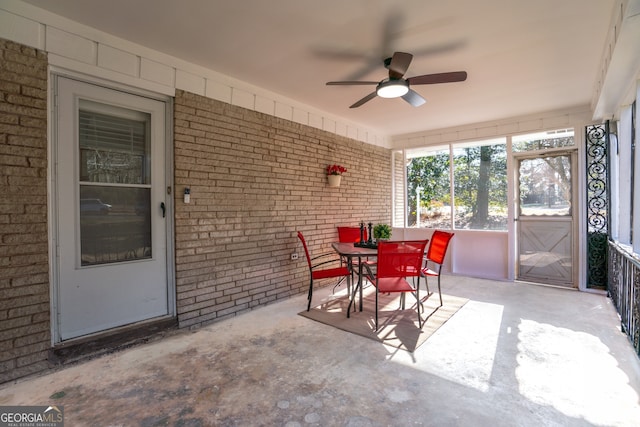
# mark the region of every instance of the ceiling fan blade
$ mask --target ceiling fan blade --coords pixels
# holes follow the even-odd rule
[[[403,99],[413,106],[416,107],[423,105],[426,101],[423,97],[413,90],[409,88],[409,90],[406,94],[402,96]]]
[[[377,96],[377,92],[373,92],[371,93],[350,106],[350,108],[356,108],[360,106],[369,101]]]
[[[374,84],[376,85],[380,82],[374,81],[331,81],[326,83],[326,85],[370,85]]]
[[[447,83],[465,81],[467,77],[467,73],[464,71],[458,71],[456,72],[452,72],[432,74],[418,76],[412,77],[406,79],[411,85],[432,84]]]
[[[388,66],[390,79],[399,79],[403,77],[407,70],[412,60],[413,55],[408,53],[402,52],[395,52]]]

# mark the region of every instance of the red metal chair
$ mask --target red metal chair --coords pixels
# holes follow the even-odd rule
[[[338,232],[339,242],[353,243],[360,242],[360,227],[341,226],[337,227]],[[364,230],[363,237],[364,241],[367,241],[368,237],[366,228]]]
[[[337,226],[339,242],[350,243],[357,243],[361,241],[360,236],[360,227],[346,226]],[[359,271],[358,266],[360,262],[367,263],[371,265],[375,265],[375,260],[369,260],[368,258],[363,260],[351,260],[352,264],[350,267],[352,272],[352,284],[353,282],[353,273]],[[363,233],[362,240],[366,242],[368,238],[368,233],[366,228],[364,228]],[[341,283],[339,282],[334,288],[338,286]],[[347,262],[349,260],[344,260]]]
[[[383,241],[378,242],[377,269],[375,275],[368,265],[364,265],[367,271],[367,278],[376,288],[375,309],[375,330],[378,331],[378,305],[380,293],[411,293],[416,298],[419,327],[422,328],[422,320],[420,312],[419,281],[427,240],[420,241],[395,241],[391,242]],[[410,277],[414,277],[416,281],[415,286],[406,280]],[[401,300],[401,308],[404,308],[404,296]]]
[[[309,268],[310,274],[310,279],[308,295],[308,304],[307,311],[311,310],[310,309],[312,297],[314,280],[318,280],[332,278],[340,278],[341,281],[346,278],[348,290],[350,288],[351,272],[348,267],[342,264],[340,259],[335,252],[329,252],[313,257],[310,256],[306,242],[302,233],[298,231],[298,237],[303,245]],[[339,267],[323,268],[319,268],[333,263],[337,263]]]
[[[424,267],[421,272],[425,279],[427,291],[429,294],[428,279],[429,275],[433,277],[437,276],[438,280],[438,289],[441,307],[443,304],[442,299],[440,279],[442,266],[446,255],[449,244],[455,233],[453,233],[437,230],[435,230],[432,236],[430,245],[426,257]],[[429,268],[429,263],[435,264],[437,267],[437,272],[434,266],[434,269]]]

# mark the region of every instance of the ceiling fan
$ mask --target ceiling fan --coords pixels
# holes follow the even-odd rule
[[[427,102],[422,96],[410,88],[410,85],[435,84],[465,81],[467,77],[467,72],[462,71],[422,75],[407,78],[403,78],[412,60],[413,55],[405,52],[395,52],[392,57],[384,60],[384,65],[389,71],[389,77],[379,81],[330,81],[325,85],[377,85],[376,90],[353,104],[349,108],[356,108],[378,96],[385,98],[392,98],[401,97],[411,105],[417,107]]]

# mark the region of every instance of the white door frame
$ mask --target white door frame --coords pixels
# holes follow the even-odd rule
[[[51,345],[60,343],[58,285],[59,281],[57,227],[59,202],[56,185],[57,173],[56,169],[57,159],[55,159],[57,127],[55,111],[57,101],[56,96],[56,82],[58,77],[64,77],[133,95],[145,97],[165,103],[165,125],[164,129],[165,141],[165,189],[166,193],[165,202],[167,212],[164,229],[166,234],[166,269],[168,314],[162,318],[175,317],[176,313],[175,256],[174,245],[173,154],[173,98],[166,96],[111,82],[107,82],[97,78],[54,67],[50,67],[48,101],[50,107],[48,113],[48,133],[49,137],[48,152],[48,200],[49,222],[48,226],[49,234],[49,259],[51,283],[50,290],[51,312]],[[97,336],[103,332],[95,332]]]
[[[581,170],[578,158],[579,151],[577,147],[563,147],[555,149],[542,150],[514,153],[512,154],[513,170],[513,191],[514,219],[516,223],[514,228],[515,252],[515,256],[513,260],[514,268],[514,279],[519,280],[520,241],[521,237],[521,232],[519,222],[520,211],[519,180],[519,165],[521,160],[539,158],[562,155],[567,155],[570,157],[571,169],[571,183],[572,187],[571,202],[571,235],[572,277],[572,284],[571,288],[579,289],[580,285],[580,272],[582,268],[582,264],[579,258],[578,242],[580,241],[579,234],[580,229],[579,224],[582,213],[579,202],[581,199],[578,194],[581,188],[580,183]],[[563,287],[568,286],[559,285]]]

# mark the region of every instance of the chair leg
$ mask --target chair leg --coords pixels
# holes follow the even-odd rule
[[[422,321],[420,308],[422,304],[420,299],[419,292],[419,277],[418,279],[418,286],[416,286],[416,306],[418,318],[419,326],[420,329],[422,329],[422,325],[423,325]]]
[[[313,279],[311,279],[310,282],[308,294],[308,304],[307,311],[310,311],[310,309],[312,298],[313,283]]]
[[[438,276],[438,289],[440,301],[440,306],[443,306],[443,303],[441,291],[440,278],[440,273]]]
[[[376,285],[375,305],[375,332],[379,331],[378,330],[378,289]]]
[[[349,303],[347,311],[347,318],[350,318],[350,311],[353,304],[354,310],[355,311],[357,310],[355,300],[358,289],[361,285],[360,280],[358,284],[355,284],[354,282],[352,294],[351,292],[349,295]]]
[[[337,285],[334,285],[332,292],[335,293],[335,289],[346,279],[344,277],[340,279],[336,284]]]

